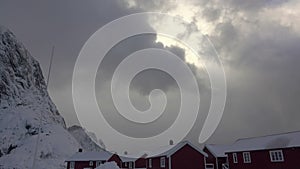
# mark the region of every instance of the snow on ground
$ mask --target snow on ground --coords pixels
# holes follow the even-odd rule
[[[98,167],[94,169],[120,169],[116,163],[117,162],[108,162],[104,164],[102,164]]]
[[[57,125],[49,125],[44,127],[44,131],[40,135],[37,143],[38,135],[34,135],[29,137],[26,137],[15,144],[19,147],[12,150],[9,154],[4,156],[0,158],[0,163],[2,168],[32,168],[34,157],[33,159],[36,146],[37,146],[37,150],[35,162],[35,168],[44,169],[54,169],[65,168],[64,164],[64,160],[71,155],[75,153],[80,146],[76,140],[62,127]]]

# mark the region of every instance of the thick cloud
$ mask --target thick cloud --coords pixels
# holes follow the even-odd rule
[[[167,100],[166,108],[162,116],[158,119],[148,124],[139,124],[131,122],[120,115],[114,105],[111,94],[111,80],[116,67],[128,56],[136,51],[151,48],[162,49],[171,52],[179,57],[183,60],[185,59],[185,53],[183,49],[173,46],[169,47],[165,47],[160,43],[155,42],[156,38],[156,35],[150,34],[140,35],[134,36],[120,42],[109,51],[103,60],[99,67],[96,82],[96,87],[98,103],[102,112],[109,123],[117,130],[128,135],[137,137],[147,137],[156,135],[169,128],[176,118],[180,109],[180,93],[178,85],[176,81],[181,79],[174,79],[168,74],[160,70],[151,69],[140,72],[132,81],[130,87],[130,97],[133,105],[138,109],[142,111],[149,109],[150,105],[148,96],[153,89],[161,89],[166,94]],[[199,78],[198,81],[200,91],[207,91],[207,96],[203,96],[201,97],[203,105],[203,109],[208,108],[204,104],[208,105],[210,95],[209,88],[205,82],[207,79],[205,72],[203,72],[203,77]],[[199,71],[195,66],[188,64],[195,75]],[[174,65],[170,61],[169,66],[176,66],[180,71],[180,66]],[[190,81],[185,81],[185,85],[189,86]]]
[[[202,12],[203,17],[205,17],[209,22],[217,20],[220,16],[220,11],[219,9],[209,8],[205,8]]]
[[[174,15],[191,18],[191,25],[197,25],[199,28],[194,30],[202,31],[205,27],[209,26],[209,31],[205,32],[214,44],[222,59],[226,71],[228,90],[228,96],[223,119],[217,131],[210,141],[219,143],[226,142],[231,142],[238,138],[296,130],[300,128],[298,121],[300,118],[297,107],[300,99],[297,85],[300,81],[299,70],[299,47],[297,47],[300,39],[299,18],[299,11],[295,8],[299,7],[299,2],[295,1],[276,1],[272,0],[262,1],[246,1],[232,0],[230,1],[210,1],[198,6],[198,10],[194,11],[192,16],[190,11],[183,12],[184,9],[194,9],[196,1],[189,1],[170,8],[169,12]],[[193,133],[199,133],[201,126],[194,127]],[[163,10],[168,8],[158,6],[156,10]],[[198,139],[195,135],[191,138]]]

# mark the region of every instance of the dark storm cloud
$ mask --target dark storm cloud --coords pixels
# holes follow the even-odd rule
[[[185,59],[185,51],[178,47],[173,46],[169,47],[165,47],[160,43],[155,43],[156,35],[152,34],[144,34],[130,37],[120,42],[111,49],[106,55],[98,69],[98,74],[96,80],[96,87],[98,103],[103,115],[110,124],[112,126],[117,130],[129,136],[142,137],[146,137],[153,136],[160,133],[170,127],[176,118],[180,109],[180,94],[178,85],[175,79],[172,78],[168,73],[155,69],[148,69],[137,74],[130,84],[130,98],[132,103],[139,111],[144,111],[150,108],[149,100],[149,95],[152,90],[157,89],[161,89],[165,94],[167,98],[167,104],[163,114],[160,118],[148,124],[140,124],[131,122],[120,115],[117,110],[111,96],[111,80],[115,70],[120,63],[131,54],[139,50],[151,48],[162,49],[171,52],[183,60]],[[204,77],[198,80],[200,90],[207,89],[206,83],[202,82]],[[195,74],[199,70],[193,65],[187,64]],[[170,62],[169,66],[176,66],[180,71],[180,66],[174,65]],[[190,82],[186,81],[185,83],[188,87]],[[203,95],[203,100],[206,100]]]
[[[207,35],[214,44],[222,59],[226,72],[228,92],[226,105],[224,115],[220,125],[210,142],[220,143],[231,142],[238,138],[283,132],[296,130],[300,129],[299,123],[300,115],[297,107],[300,100],[300,91],[298,85],[300,83],[299,68],[300,60],[299,54],[300,32],[296,32],[292,25],[282,23],[291,23],[296,24],[297,20],[283,21],[278,20],[262,14],[268,10],[284,7],[281,12],[285,12],[297,1],[275,0],[252,1],[234,0],[228,1],[211,1],[202,3],[203,5],[199,5],[199,12],[196,12],[194,17],[203,17],[209,22],[213,23],[213,31]],[[197,141],[197,134],[201,129],[201,125],[196,125],[191,133],[190,138]],[[198,1],[190,1],[168,9],[171,11],[182,5],[195,5]],[[158,10],[167,9],[169,8],[158,6]]]
[[[240,21],[237,25],[229,21],[217,25],[215,30],[219,33],[214,37],[211,37],[216,45],[218,50],[221,51],[221,55],[226,66],[228,93],[227,102],[224,115],[223,122],[213,138],[214,142],[220,142],[221,138],[226,135],[228,140],[232,141],[239,138],[274,133],[297,130],[300,128],[298,121],[300,117],[297,106],[300,100],[300,91],[298,85],[300,82],[299,69],[300,59],[299,55],[300,51],[298,45],[300,42],[299,32],[295,32],[289,27],[281,25],[278,22],[272,21],[267,18],[259,18],[255,15],[249,16],[249,15],[244,16],[257,20],[257,22],[245,21]]]
[[[160,43],[155,42],[156,40],[156,34],[144,34],[140,35],[133,36],[124,40],[123,40],[113,47],[106,55],[99,67],[98,71],[102,77],[97,76],[97,81],[100,83],[106,83],[107,81],[111,82],[112,75],[116,69],[118,65],[121,62],[131,54],[137,51],[149,48],[153,48],[165,50],[170,52],[182,59],[184,62],[185,58],[185,51],[179,47],[173,46],[169,47],[165,47]],[[148,95],[150,91],[154,89],[159,88],[165,91],[178,85],[170,75],[164,75],[160,74],[161,78],[158,78],[156,75],[163,71],[153,70],[148,70],[137,75],[137,79],[133,79],[131,86],[133,89],[138,91],[144,95]],[[196,74],[197,68],[190,64],[187,64]],[[169,66],[173,66],[171,62]],[[144,77],[138,77],[142,75]],[[98,85],[101,86],[101,84]]]

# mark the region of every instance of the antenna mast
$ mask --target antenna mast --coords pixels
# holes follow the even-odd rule
[[[50,78],[51,72],[52,64],[54,53],[55,46],[52,47],[50,62],[48,72],[46,86],[47,84],[47,89],[48,87],[48,86]]]
[[[39,125],[39,129],[38,133],[35,147],[34,151],[33,160],[32,169],[33,169],[37,166],[35,166],[36,164],[36,160],[38,159],[36,159],[38,148],[38,143],[40,139],[41,128],[42,124],[42,114],[40,114]],[[48,72],[46,84],[48,86],[46,86],[48,90],[48,87],[50,76],[52,64],[54,52],[54,45],[52,48],[50,62]]]

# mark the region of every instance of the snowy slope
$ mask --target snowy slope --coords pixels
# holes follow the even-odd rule
[[[38,145],[38,150],[36,154],[35,167],[40,169],[45,168],[49,169],[53,168],[64,168],[64,160],[72,155],[81,147],[74,137],[66,130],[66,126],[64,120],[59,113],[48,94],[43,76],[39,64],[30,54],[21,43],[17,41],[15,36],[7,29],[0,27],[0,117],[0,168],[32,168],[36,145]]]
[[[76,126],[69,127],[68,130],[78,142],[82,147],[84,150],[89,151],[100,151],[104,150],[97,144],[96,144],[82,127],[78,126],[74,125]],[[97,140],[97,138],[93,138],[96,140]],[[96,137],[95,135],[94,137]]]

